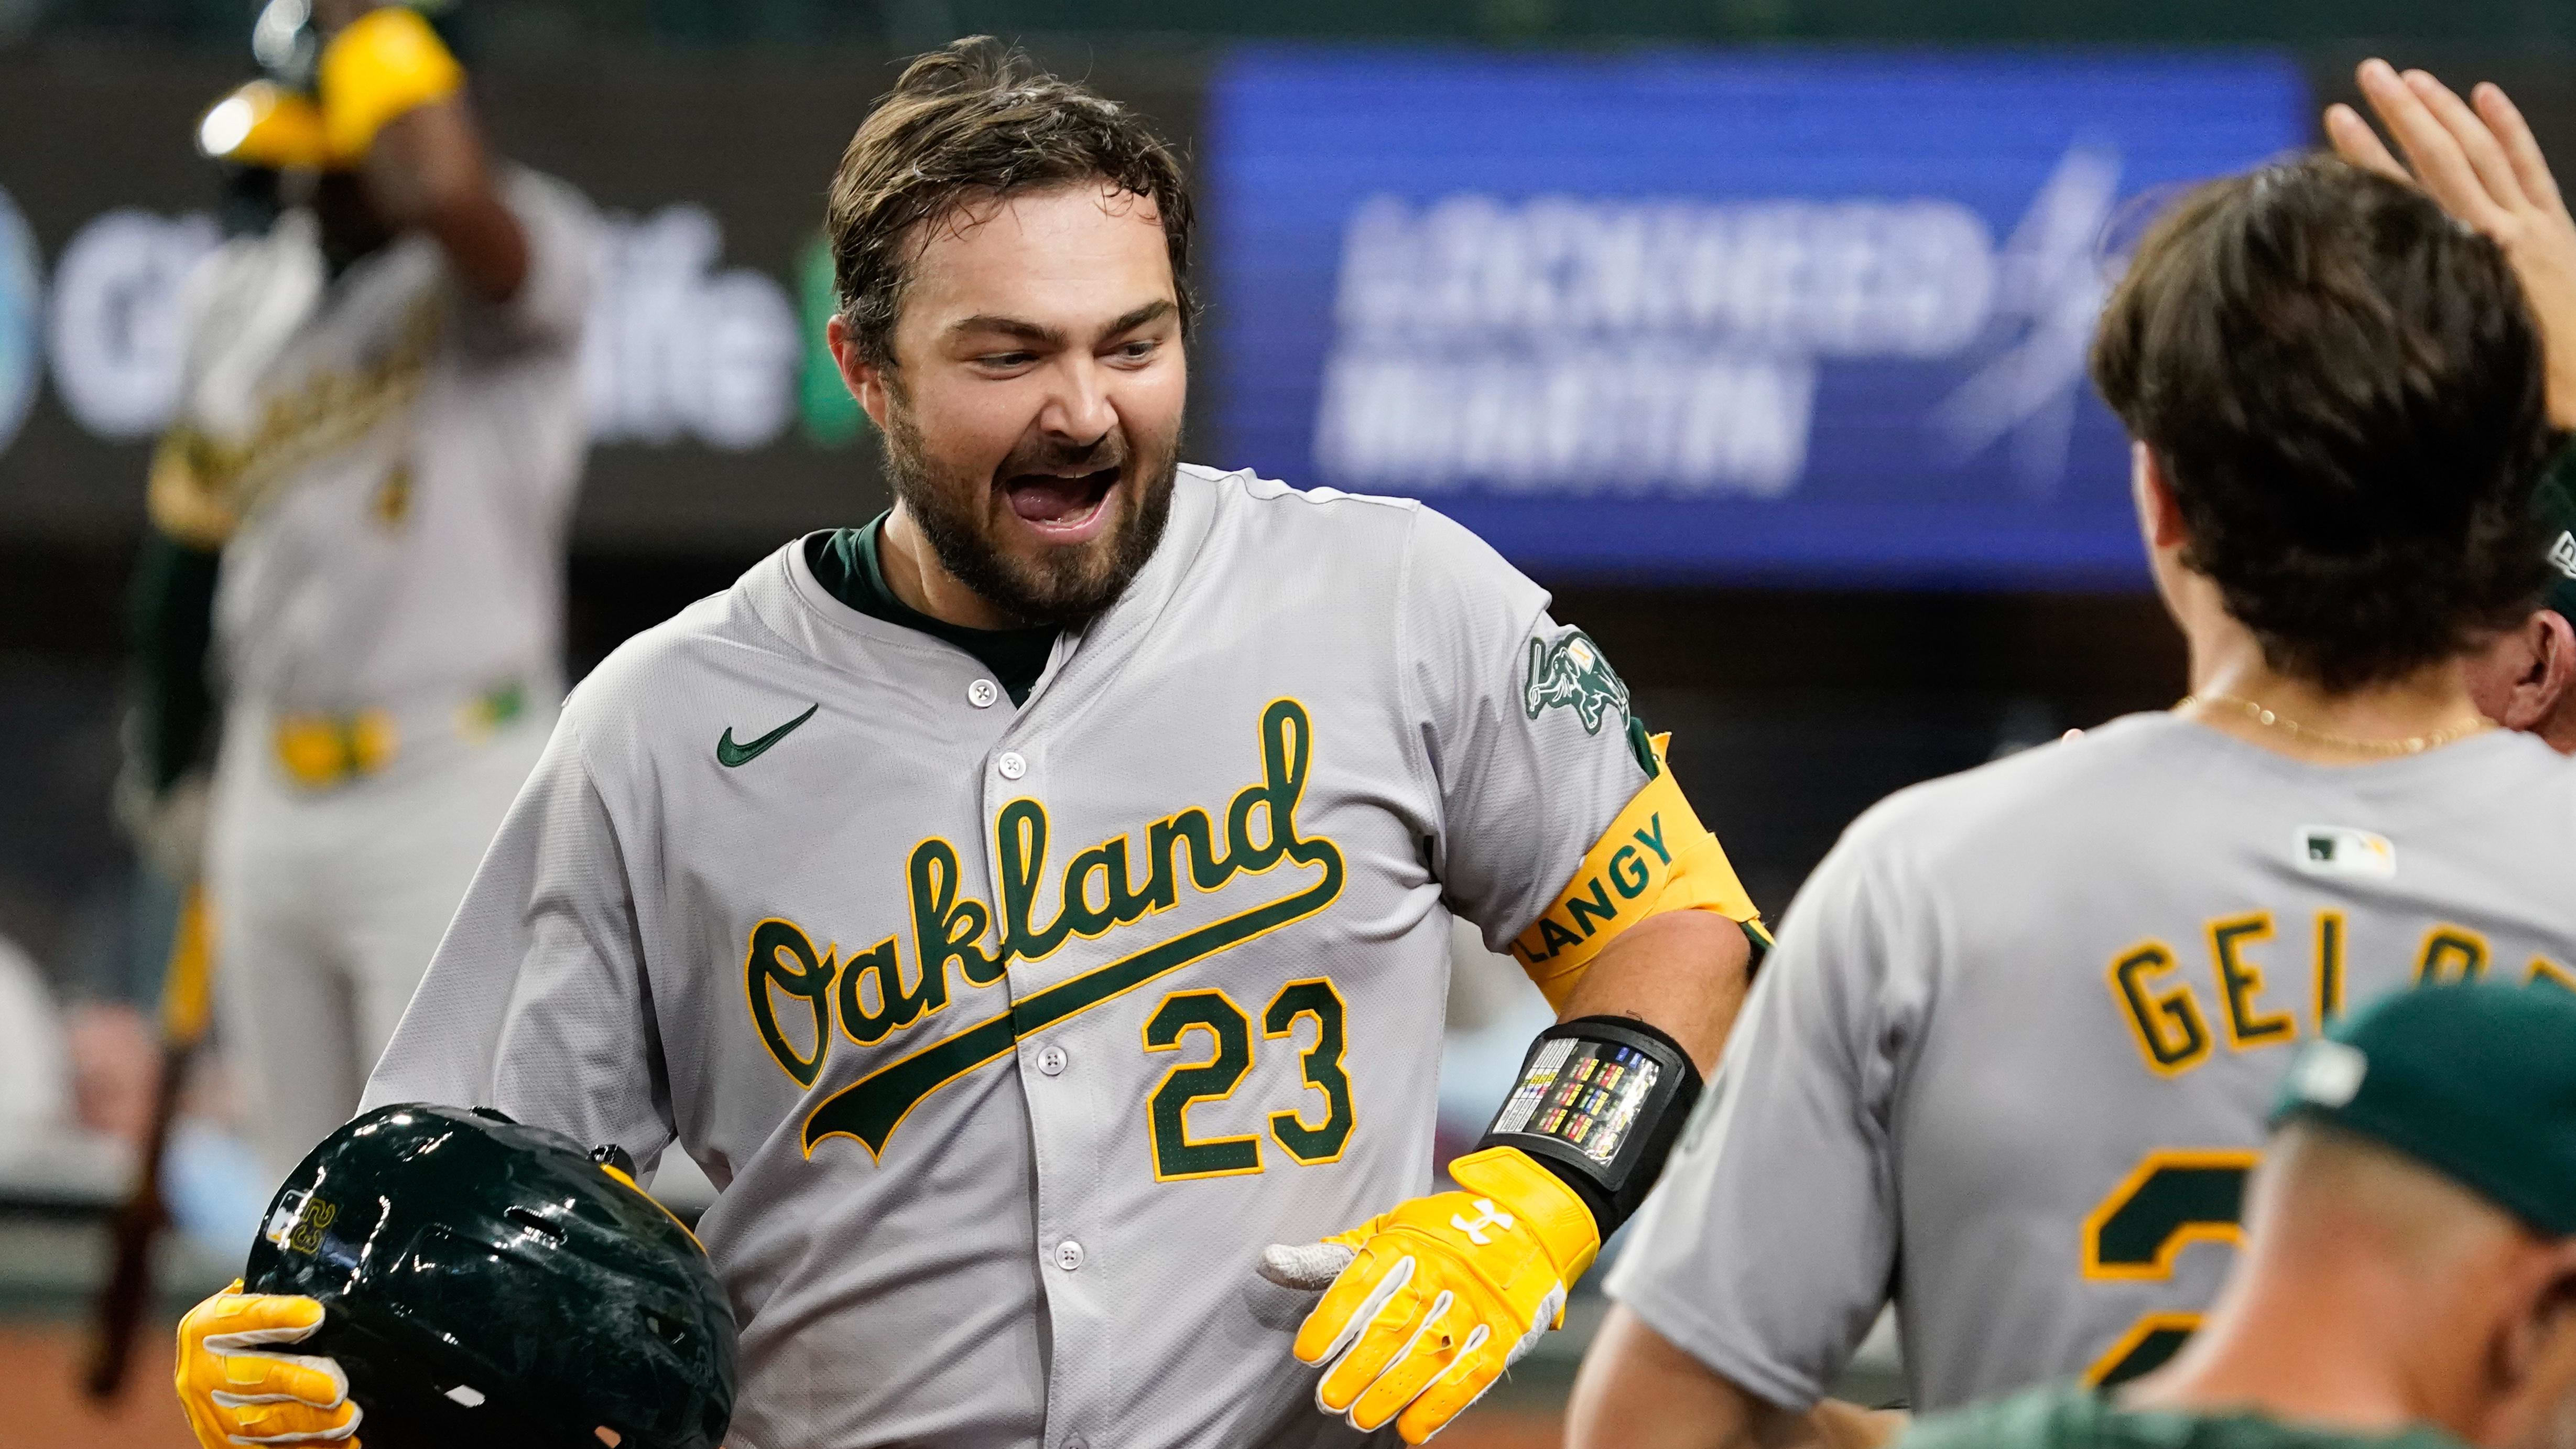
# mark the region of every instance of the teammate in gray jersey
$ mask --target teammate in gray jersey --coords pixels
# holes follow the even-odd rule
[[[1928,1419],[1909,1429],[1905,1449],[2540,1449],[2567,1449],[2576,1434],[2576,1250],[2576,994],[2486,981],[2394,993],[2342,1020],[2299,1049],[2275,1108],[2264,1162],[2246,1192],[2245,1237],[2205,1322],[2172,1364],[2114,1391],[2063,1382]]]
[[[1734,1446],[1792,1434],[1892,1296],[1914,1403],[1936,1409],[2064,1374],[2115,1384],[2170,1357],[2217,1286],[2274,1083],[2292,1046],[2358,1002],[2419,980],[2537,977],[2576,985],[2576,771],[2539,741],[2481,719],[2464,680],[2469,658],[2529,609],[2544,583],[2531,493],[2551,448],[2540,339],[2506,253],[2404,184],[2319,156],[2208,184],[2175,202],[2143,240],[2099,325],[2092,371],[2132,434],[2137,510],[2159,592],[2188,639],[2193,695],[2178,705],[1897,794],[1854,824],[1801,892],[1735,1042],[1608,1286],[1619,1305],[1590,1354],[1571,1410],[1575,1445]]]
[[[722,1189],[699,1228],[742,1326],[734,1449],[1325,1445],[1429,1437],[1560,1317],[1565,1292],[1653,1178],[1739,999],[1759,924],[1597,646],[1547,615],[1548,596],[1458,526],[1411,502],[1315,492],[1175,462],[1186,384],[1188,199],[1171,156],[1129,113],[981,41],[919,59],[857,133],[833,187],[830,218],[842,307],[829,335],[848,382],[883,432],[898,504],[877,523],[791,542],[720,594],[628,644],[583,682],[471,890],[366,1097],[483,1105],[654,1161],[676,1147]],[[1448,1165],[1460,1191],[1427,1193],[1452,913],[1519,958],[1560,1011],[1481,1149]],[[356,1414],[319,1372],[204,1315],[180,1345],[195,1382],[251,1385],[193,1405],[196,1420],[276,1443],[347,1433]]]
[[[418,11],[277,0],[262,17],[256,45],[274,75],[217,104],[200,132],[207,151],[286,167],[303,196],[264,233],[226,244],[189,279],[182,298],[182,402],[150,477],[151,691],[137,724],[127,812],[176,875],[190,876],[191,798],[203,790],[208,612],[223,706],[205,851],[222,1024],[268,1172],[280,1178],[351,1110],[498,823],[542,748],[560,692],[561,544],[586,442],[577,360],[591,267],[588,208],[563,184],[486,161],[453,58]]]

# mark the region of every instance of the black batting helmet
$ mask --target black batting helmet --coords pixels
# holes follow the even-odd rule
[[[275,1198],[243,1275],[247,1292],[310,1295],[327,1305],[322,1327],[296,1348],[340,1363],[364,1416],[358,1435],[375,1449],[719,1449],[733,1409],[737,1326],[695,1236],[599,1152],[493,1112],[413,1104],[379,1108],[342,1127],[306,1157]]]

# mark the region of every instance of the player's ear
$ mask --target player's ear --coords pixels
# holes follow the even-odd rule
[[[2492,1271],[2497,1308],[2486,1357],[2486,1404],[2481,1423],[2463,1423],[2473,1444],[2490,1444],[2498,1449],[2533,1449],[2556,1436],[2547,1432],[2563,1419],[2563,1407],[2576,1392],[2576,1237],[2536,1242],[2517,1231],[2518,1244],[2504,1250],[2504,1258],[2467,1271]]]
[[[2576,637],[2563,617],[2546,607],[2534,610],[2482,647],[2472,658],[2469,682],[2480,709],[2500,724],[2515,731],[2544,731],[2562,706],[2576,713],[2576,644]]]
[[[846,388],[881,433],[887,428],[888,382],[883,368],[865,359],[845,318],[837,313],[827,321],[826,340]]]
[[[2528,1295],[2511,1321],[2504,1325],[2496,1355],[2495,1412],[2489,1417],[2493,1432],[2477,1436],[2479,1442],[2521,1449],[2567,1449],[2576,1405],[2576,1237],[2553,1240],[2528,1265]]]
[[[2576,627],[2553,608],[2536,609],[2524,625],[2536,654],[2527,685],[2534,704],[2532,725],[2514,725],[2518,728],[2532,728],[2554,716],[2576,693]]]

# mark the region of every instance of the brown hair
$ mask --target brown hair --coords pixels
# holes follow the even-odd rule
[[[1163,141],[1126,107],[1038,70],[1024,53],[979,35],[917,57],[860,126],[844,153],[830,191],[827,219],[839,309],[863,359],[883,368],[893,365],[892,337],[911,264],[927,241],[927,227],[964,204],[1093,180],[1151,202],[1160,218],[1184,328],[1194,315],[1187,270],[1193,212],[1178,163]]]
[[[2181,561],[2218,584],[2226,610],[2253,632],[2271,667],[2339,692],[2395,679],[2454,655],[2531,607],[2545,580],[2530,499],[2556,435],[2546,419],[2541,339],[2499,247],[2458,224],[2413,188],[2325,156],[2307,156],[2202,185],[2180,197],[2149,230],[2105,309],[2091,350],[2091,372],[2109,406],[2154,454],[2190,534]]]

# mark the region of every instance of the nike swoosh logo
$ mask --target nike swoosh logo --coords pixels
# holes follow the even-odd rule
[[[727,768],[739,767],[757,757],[812,718],[820,710],[818,701],[803,714],[746,744],[736,744],[729,726],[718,740],[715,753],[718,763]]]

